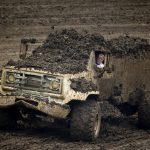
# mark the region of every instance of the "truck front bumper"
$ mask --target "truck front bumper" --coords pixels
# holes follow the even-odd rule
[[[57,103],[54,101],[52,101],[48,103],[40,101],[35,101],[24,99],[17,99],[17,100],[16,102],[16,98],[12,96],[1,96],[0,99],[0,109],[1,109],[17,106],[22,105],[28,108],[39,111],[51,116],[52,117],[56,118],[65,119],[70,112],[70,108],[69,106],[65,104],[61,104]]]

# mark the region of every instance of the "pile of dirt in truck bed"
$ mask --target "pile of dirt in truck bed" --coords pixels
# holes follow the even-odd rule
[[[93,91],[97,91],[97,86],[91,81],[89,81],[84,78],[79,78],[75,79],[71,79],[71,83],[70,87],[74,90],[78,92],[86,93],[87,92]]]
[[[9,61],[7,65],[13,65],[19,68],[24,67],[32,67],[45,70],[50,71],[53,73],[55,72],[60,73],[76,73],[81,72],[86,70],[91,50],[103,49],[109,50],[113,53],[112,54],[120,57],[125,56],[131,55],[134,56],[140,56],[144,54],[144,52],[150,50],[149,45],[147,40],[139,38],[133,38],[128,36],[122,37],[108,41],[105,40],[103,36],[99,35],[89,34],[88,33],[84,34],[85,35],[79,33],[75,30],[74,29],[70,29],[70,30],[65,29],[63,30],[58,32],[50,33],[49,35],[43,44],[43,45],[34,50],[32,55],[28,57],[24,60],[20,60],[16,62],[12,61]]]

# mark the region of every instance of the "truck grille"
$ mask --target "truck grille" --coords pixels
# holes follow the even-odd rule
[[[28,72],[16,73],[18,72],[7,72],[6,75],[6,80],[5,84],[8,86],[21,89],[36,91],[43,92],[59,93],[60,95],[62,88],[61,90],[62,86],[62,77],[48,75],[42,74],[36,75],[38,74],[32,74]],[[60,85],[59,88],[55,89],[53,89],[51,85],[53,82],[57,82]],[[9,81],[9,77],[12,76],[14,77],[14,81]]]
[[[24,86],[31,87],[39,88],[42,84],[42,77],[40,76],[36,76],[26,75],[26,81],[24,85]]]

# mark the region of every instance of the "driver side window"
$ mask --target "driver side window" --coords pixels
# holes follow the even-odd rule
[[[105,57],[104,53],[98,52],[96,52],[95,55],[95,63],[97,68],[103,69],[105,66]]]

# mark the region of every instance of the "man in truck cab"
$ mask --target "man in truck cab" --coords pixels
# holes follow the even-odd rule
[[[104,54],[100,53],[96,56],[96,64],[97,68],[103,69],[104,67],[104,62],[105,58]]]

